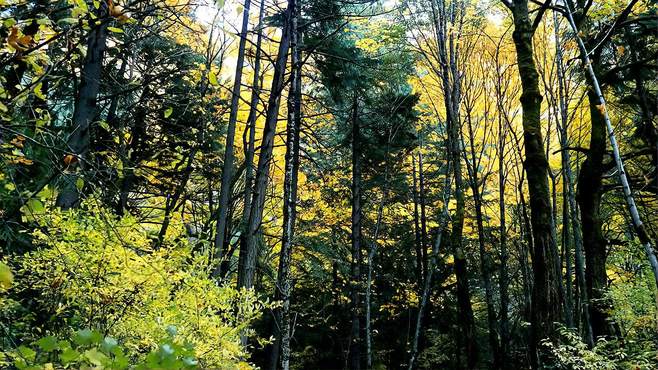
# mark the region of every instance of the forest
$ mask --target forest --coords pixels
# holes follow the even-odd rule
[[[269,370],[502,369],[647,370],[658,368],[658,0],[0,0],[0,369],[184,369]]]

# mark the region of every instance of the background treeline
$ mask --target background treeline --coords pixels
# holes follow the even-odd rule
[[[198,368],[329,369],[446,368],[655,369],[658,365],[658,153],[658,3],[654,0],[597,1],[470,0],[250,0],[230,1],[0,0],[0,253],[0,368]]]

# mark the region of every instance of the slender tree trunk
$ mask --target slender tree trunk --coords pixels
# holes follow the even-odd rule
[[[416,263],[416,277],[418,289],[420,291],[423,284],[423,273],[424,269],[423,264],[423,258],[421,240],[419,209],[419,203],[416,168],[416,155],[412,153],[412,168],[413,190],[414,214],[414,232],[415,239],[414,239]]]
[[[360,298],[361,276],[360,267],[361,261],[361,220],[362,216],[361,201],[361,165],[362,161],[361,154],[361,141],[360,124],[358,114],[358,99],[355,94],[352,110],[352,200],[351,233],[352,254],[351,269],[350,294],[351,327],[349,349],[349,364],[351,370],[359,370],[361,364],[360,345],[361,347],[360,330]]]
[[[245,47],[248,34],[249,17],[251,0],[244,0],[243,16],[236,65],[236,69],[232,91],[230,109],[225,146],[224,160],[222,170],[222,175],[220,187],[220,194],[218,202],[218,214],[216,226],[215,241],[215,251],[217,260],[212,274],[217,278],[221,273],[221,267],[225,253],[224,248],[227,237],[228,210],[231,202],[230,197],[231,193],[235,158],[234,149],[235,135],[241,88],[242,80],[242,71],[244,63]]]
[[[608,114],[605,100],[599,84],[595,70],[589,57],[589,54],[581,38],[578,34],[578,29],[575,22],[568,1],[565,8],[568,20],[572,28],[574,35],[579,47],[582,61],[587,71],[588,79],[592,86],[592,90],[590,90],[595,96],[596,109],[600,112],[603,118],[613,152],[613,156],[617,167],[617,171],[627,204],[633,225],[644,248],[649,263],[652,270],[657,288],[658,288],[658,263],[652,242],[640,218],[625,171],[618,144],[615,136],[613,127]]]
[[[425,181],[422,152],[423,148],[422,141],[418,153],[418,165],[419,187],[420,194],[419,195],[420,204],[421,238],[421,247],[423,267],[422,274],[423,280],[427,277],[428,258],[427,225],[426,210]]]
[[[581,235],[581,225],[577,215],[577,208],[570,154],[567,149],[569,145],[568,126],[568,105],[566,99],[565,77],[561,42],[559,32],[559,25],[556,14],[554,12],[554,22],[556,42],[556,59],[558,84],[559,122],[562,169],[565,199],[564,204],[563,226],[565,251],[565,256],[567,263],[567,296],[566,302],[572,302],[571,281],[571,268],[569,246],[571,241],[568,236],[570,226],[575,248],[575,263],[577,278],[579,302],[585,306],[583,310],[583,325],[587,344],[590,348],[594,345],[588,305],[587,291],[585,284],[585,278],[583,252],[583,241]],[[575,312],[579,315],[582,309],[578,308]],[[569,304],[571,311],[573,315],[573,304]],[[572,315],[569,320],[574,324]]]
[[[104,3],[99,8],[96,15],[101,21],[100,25],[93,27],[89,34],[87,41],[87,50],[82,68],[81,79],[75,102],[75,106],[72,119],[72,131],[67,141],[67,151],[73,156],[77,158],[76,164],[67,170],[72,172],[76,170],[76,166],[83,170],[90,142],[90,128],[97,112],[97,99],[99,91],[107,36],[107,22],[103,21],[107,14],[107,7]],[[78,206],[80,199],[80,190],[77,185],[78,175],[74,173],[67,173],[63,178],[63,184],[55,204],[63,209],[67,209]]]
[[[423,319],[423,314],[428,302],[430,296],[433,273],[437,265],[438,261],[439,251],[442,244],[442,237],[447,225],[449,218],[449,205],[451,188],[450,177],[451,179],[449,159],[446,165],[446,176],[443,193],[443,205],[442,212],[440,216],[439,226],[437,229],[429,266],[427,276],[424,282],[420,301],[419,302],[418,313],[416,319],[408,366],[408,370],[412,370],[416,367],[416,363]]]
[[[367,257],[367,269],[365,303],[365,308],[366,312],[365,317],[366,351],[366,369],[372,369],[372,338],[371,315],[372,278],[373,264],[377,249],[377,242],[382,221],[384,205],[387,197],[387,190],[384,188],[384,195],[383,195],[377,210],[377,218],[372,242],[371,242]],[[386,180],[384,186],[388,186]]]
[[[466,111],[466,118],[470,147],[471,157],[469,167],[470,186],[473,194],[476,217],[476,225],[478,236],[478,242],[481,273],[485,289],[485,300],[487,308],[488,332],[490,349],[493,355],[494,362],[493,367],[500,368],[500,351],[498,338],[497,321],[495,309],[493,288],[491,280],[491,258],[489,254],[486,250],[481,191],[485,187],[483,182],[481,190],[478,170],[479,164],[476,155],[474,142],[475,138],[470,112]]]
[[[439,73],[442,84],[448,134],[449,156],[452,165],[455,185],[455,212],[452,218],[452,228],[450,238],[454,260],[454,268],[457,284],[456,292],[458,305],[460,333],[457,346],[458,353],[465,349],[467,367],[471,369],[475,367],[478,359],[477,345],[475,337],[475,323],[471,300],[471,296],[468,277],[467,259],[463,249],[463,231],[465,208],[464,189],[461,160],[460,119],[461,84],[461,73],[459,69],[459,50],[455,38],[455,29],[463,18],[463,4],[453,4],[448,8],[443,0],[436,2],[432,1],[431,8],[435,28],[439,63],[441,67]],[[460,355],[457,361],[461,361]]]
[[[279,106],[281,94],[284,86],[284,77],[290,40],[290,10],[294,8],[295,0],[289,0],[285,23],[274,68],[271,91],[268,101],[265,123],[256,172],[250,214],[245,231],[241,236],[241,244],[239,257],[237,287],[252,289],[255,275],[257,253],[257,241],[262,218],[274,142],[279,113]]]
[[[255,144],[256,122],[258,114],[258,106],[260,98],[261,67],[262,47],[262,39],[263,35],[262,30],[265,11],[265,1],[261,0],[260,5],[258,26],[257,27],[257,33],[256,50],[254,58],[254,74],[252,82],[252,92],[250,102],[250,108],[247,123],[246,131],[248,131],[248,140],[245,136],[245,180],[244,205],[241,230],[245,228],[248,220],[251,207],[253,179],[254,170],[253,166],[253,162],[255,150]]]
[[[276,368],[278,355],[280,351],[280,365],[282,370],[288,370],[290,366],[292,324],[290,310],[290,303],[293,284],[291,271],[292,253],[295,231],[299,163],[301,119],[301,108],[302,68],[299,48],[300,34],[298,27],[300,13],[298,2],[290,9],[292,30],[290,45],[291,52],[292,76],[290,84],[288,100],[288,119],[285,164],[282,247],[280,251],[279,268],[276,287],[275,300],[282,302],[278,319],[279,323],[278,337],[272,352],[271,368]]]
[[[499,234],[500,260],[499,280],[500,302],[500,368],[504,369],[507,368],[508,356],[509,332],[509,318],[508,314],[509,300],[509,294],[508,289],[509,285],[508,276],[508,261],[509,257],[507,247],[507,232],[506,217],[505,194],[506,177],[505,172],[505,145],[506,141],[502,118],[498,118],[498,132],[499,136],[498,145],[498,160],[499,202],[499,215],[500,219]]]

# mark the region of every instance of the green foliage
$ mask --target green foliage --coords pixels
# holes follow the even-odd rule
[[[77,210],[63,211],[49,207],[46,212],[33,214],[39,226],[33,234],[36,250],[14,259],[16,277],[14,285],[0,307],[4,321],[11,323],[11,341],[32,341],[45,330],[57,335],[64,334],[71,329],[92,328],[89,341],[83,338],[76,344],[87,345],[103,338],[95,332],[111,335],[121,341],[128,358],[150,361],[144,354],[163,345],[161,341],[175,326],[177,339],[192,344],[199,353],[199,361],[203,366],[218,367],[234,365],[243,354],[239,337],[264,307],[250,291],[240,291],[224,286],[219,286],[210,278],[208,253],[194,251],[186,238],[181,237],[182,230],[170,233],[161,249],[153,249],[150,235],[154,233],[131,216],[117,217],[98,205],[92,197]],[[41,344],[51,347],[47,339],[42,339]],[[177,354],[181,352],[170,344]]]
[[[67,368],[140,369],[196,369],[197,361],[194,356],[194,347],[188,344],[180,344],[176,339],[175,327],[171,327],[167,338],[163,339],[144,359],[131,365],[124,349],[118,344],[117,340],[111,337],[104,337],[100,332],[88,329],[78,330],[68,339],[59,339],[54,336],[46,336],[34,342],[32,346],[21,346],[7,353],[6,358],[11,359],[10,364],[21,370]]]
[[[643,369],[655,369],[658,364],[658,359],[656,358],[655,345],[651,340],[631,340],[627,341],[617,340],[607,340],[601,337],[592,350],[588,348],[577,333],[570,329],[562,327],[558,330],[560,336],[558,345],[544,340],[543,345],[547,357],[545,358],[546,368],[551,369],[592,370]]]

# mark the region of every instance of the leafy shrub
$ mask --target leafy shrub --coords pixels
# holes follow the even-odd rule
[[[218,286],[210,277],[210,256],[182,236],[182,225],[172,224],[173,231],[168,233],[162,248],[154,249],[151,237],[155,232],[131,216],[117,217],[105,209],[94,205],[92,198],[76,210],[63,211],[42,206],[29,214],[41,226],[32,233],[35,250],[12,260],[15,277],[14,285],[0,301],[0,317],[7,325],[2,344],[6,352],[20,343],[33,341],[47,333],[64,338],[73,330],[87,328],[118,339],[123,345],[123,350],[132,363],[146,360],[153,349],[162,348],[161,338],[166,337],[168,327],[176,327],[179,340],[195,347],[201,367],[212,368],[235,367],[243,355],[240,338],[264,308],[251,291],[234,289],[227,286]]]
[[[655,348],[656,344],[649,339],[639,340],[608,340],[600,338],[592,350],[588,348],[577,333],[570,329],[563,327],[559,328],[559,343],[555,344],[544,340],[543,345],[547,357],[545,362],[551,366],[545,367],[551,369],[587,370],[620,370],[624,369],[645,370],[658,368],[658,359]]]
[[[152,350],[143,360],[131,366],[123,348],[118,344],[117,340],[111,337],[104,337],[100,332],[87,329],[78,331],[72,336],[72,340],[59,340],[53,336],[46,336],[36,341],[32,347],[21,346],[6,355],[12,360],[11,364],[20,370],[66,368],[97,368],[117,370],[132,368],[137,370],[144,369],[163,369],[172,370],[196,368],[197,362],[194,356],[194,348],[190,345],[182,345],[175,340],[175,327],[170,327],[169,336],[160,343],[157,349]]]

